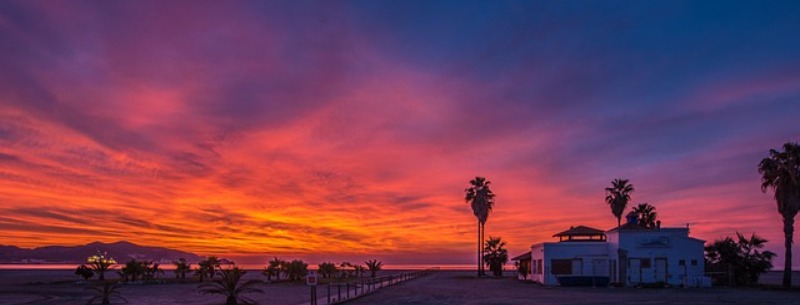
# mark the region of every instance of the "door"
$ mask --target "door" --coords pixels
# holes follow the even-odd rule
[[[577,276],[583,275],[583,260],[581,259],[573,259],[572,262],[572,275],[579,275]]]
[[[631,258],[633,259],[629,259],[628,278],[628,283],[633,284],[637,284],[641,283],[641,262],[639,259]]]
[[[655,261],[655,281],[658,282],[662,282],[666,283],[667,281],[667,259],[665,258],[656,258]]]
[[[609,267],[608,260],[606,259],[592,259],[592,273],[591,275],[596,277],[599,276],[609,276]]]

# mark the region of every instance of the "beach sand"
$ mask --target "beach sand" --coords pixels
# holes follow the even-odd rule
[[[497,278],[476,278],[473,271],[436,271],[424,277],[381,289],[374,293],[352,300],[346,304],[384,304],[388,305],[411,304],[421,305],[430,304],[492,304],[503,305],[526,304],[798,304],[800,292],[793,291],[766,290],[754,288],[703,288],[683,289],[679,288],[657,289],[611,288],[544,287],[528,282],[521,282],[511,277]],[[69,270],[0,270],[0,304],[85,305],[92,293],[83,289],[88,283],[80,280]],[[197,292],[197,282],[192,283],[130,284],[122,286],[120,291],[130,304],[149,304],[153,305],[180,304],[207,305],[224,303],[223,297],[218,295],[202,295]],[[281,305],[297,305],[309,302],[309,287],[302,283],[283,283],[262,284],[264,294],[248,295],[260,304]],[[259,271],[249,271],[246,279],[264,279]],[[328,290],[320,286],[318,297],[324,299]],[[383,275],[397,272],[387,271]]]
[[[7,305],[24,304],[63,305],[85,305],[93,293],[83,288],[98,281],[83,281],[73,274],[73,270],[0,270],[0,304]],[[220,304],[224,303],[224,297],[217,295],[200,295],[197,290],[198,282],[188,283],[142,284],[124,284],[119,290],[130,304],[148,304],[152,305],[181,304],[203,305]],[[308,302],[310,294],[310,288],[303,283],[292,283],[282,282],[267,284],[260,286],[266,293],[260,294],[251,294],[247,295],[261,304],[294,305]],[[265,279],[259,271],[249,271],[244,279]],[[173,276],[168,270],[164,277]],[[115,278],[115,275],[106,275],[110,278]]]

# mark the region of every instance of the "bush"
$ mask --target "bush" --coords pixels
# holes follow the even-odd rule
[[[743,234],[736,232],[738,241],[730,237],[719,240],[705,247],[706,255],[706,272],[722,272],[727,273],[734,285],[752,285],[757,283],[759,276],[772,268],[771,260],[775,257],[775,254],[769,251],[760,252],[767,240],[759,237],[754,234],[748,239]],[[717,280],[723,280],[718,277]]]

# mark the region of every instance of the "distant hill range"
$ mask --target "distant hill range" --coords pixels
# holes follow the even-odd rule
[[[123,263],[131,259],[144,260],[150,260],[164,263],[183,258],[190,262],[197,262],[203,258],[193,253],[158,247],[149,247],[141,246],[125,241],[120,242],[110,243],[95,242],[80,246],[48,246],[29,249],[21,248],[14,246],[6,246],[0,245],[0,263],[85,263],[87,258],[98,253],[107,253],[107,256],[113,258],[119,263]]]

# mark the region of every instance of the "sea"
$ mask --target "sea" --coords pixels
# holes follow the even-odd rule
[[[384,264],[382,268],[384,270],[425,270],[429,269],[450,270],[456,271],[461,270],[473,270],[477,267],[473,264]],[[0,264],[0,270],[74,270],[81,264],[62,264],[40,263],[38,264]],[[260,270],[264,269],[266,265],[262,264],[236,264],[241,268],[248,270]],[[174,265],[170,264],[162,264],[159,268],[166,270],[174,269]],[[317,270],[317,265],[313,264],[309,264],[309,270]],[[509,270],[508,265],[505,270]]]

